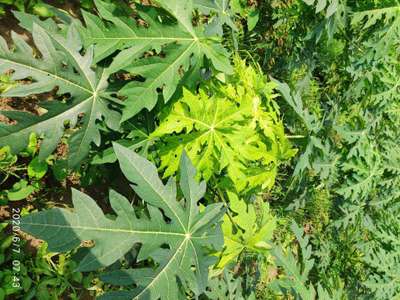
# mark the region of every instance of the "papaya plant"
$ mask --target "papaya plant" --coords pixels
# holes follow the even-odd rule
[[[326,0],[124,0],[40,1],[0,0],[0,14],[6,10],[0,20],[0,181],[0,219],[9,223],[0,226],[0,298],[31,299],[84,298],[98,296],[102,299],[341,299],[398,299],[400,295],[399,274],[399,247],[400,119],[399,82],[400,0],[362,1]],[[22,252],[11,259],[10,253],[38,239],[47,240],[31,254]],[[23,217],[20,229],[18,211],[35,210]],[[21,263],[21,272],[14,274],[11,265]],[[12,281],[21,283],[19,290],[9,285]]]
[[[69,93],[72,98],[68,101],[49,101],[40,105],[48,111],[40,116],[12,111],[3,112],[8,118],[18,121],[16,125],[2,125],[0,143],[5,144],[10,144],[14,152],[20,151],[25,147],[30,133],[34,132],[43,139],[38,157],[43,160],[54,151],[64,132],[67,120],[72,128],[78,123],[78,114],[85,114],[80,120],[81,128],[71,135],[69,144],[72,155],[70,156],[71,166],[75,165],[88,153],[90,142],[100,140],[100,135],[95,123],[100,117],[106,117],[108,125],[117,129],[118,113],[109,109],[104,92],[106,81],[104,75],[96,74],[91,68],[93,51],[89,50],[84,57],[78,52],[81,48],[78,32],[74,26],[69,27],[67,39],[57,34],[50,34],[39,25],[34,24],[32,33],[35,43],[41,54],[41,58],[33,58],[33,49],[20,37],[14,34],[15,51],[10,50],[2,38],[1,42],[2,46],[1,55],[1,71],[13,70],[12,80],[20,80],[28,76],[35,80],[28,84],[16,86],[3,93],[3,97],[20,97],[48,92],[57,87],[60,94]],[[64,65],[67,60],[68,66]]]

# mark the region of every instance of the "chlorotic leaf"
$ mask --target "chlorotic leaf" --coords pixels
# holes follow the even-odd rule
[[[228,177],[234,184],[237,191],[262,187],[267,189],[273,185],[277,168],[281,160],[289,159],[294,153],[284,134],[283,127],[274,103],[272,99],[274,84],[269,83],[251,67],[247,67],[243,61],[236,60],[236,73],[229,84],[219,86],[215,89],[202,90],[196,95],[184,89],[183,96],[163,118],[159,126],[152,135],[153,138],[162,138],[158,145],[161,157],[161,167],[164,171],[164,177],[171,176],[177,171],[181,155],[185,151],[196,166],[201,176],[207,180],[213,176],[226,171]]]
[[[30,186],[26,180],[20,180],[19,182],[15,183],[11,189],[10,190],[6,190],[6,195],[8,200],[13,201],[18,201],[23,200],[25,199],[35,191],[35,189],[31,184]]]
[[[218,268],[223,268],[229,263],[236,260],[242,252],[246,250],[252,252],[266,255],[271,248],[270,243],[273,233],[276,228],[276,219],[271,214],[267,203],[259,203],[261,208],[257,214],[255,204],[248,204],[243,200],[239,199],[234,193],[228,192],[229,201],[230,205],[230,209],[234,215],[231,217],[225,214],[222,228],[224,235],[224,249],[220,254],[220,260],[218,264]]]
[[[45,161],[41,161],[36,157],[29,163],[28,168],[28,175],[30,178],[41,179],[46,173],[48,169],[48,166],[46,162]]]

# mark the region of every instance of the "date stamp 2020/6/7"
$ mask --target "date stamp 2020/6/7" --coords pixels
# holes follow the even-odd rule
[[[17,288],[21,288],[20,274],[21,270],[20,254],[21,252],[21,238],[19,237],[21,212],[20,208],[12,208],[11,231],[12,229],[12,270],[13,274],[12,279],[12,287]]]

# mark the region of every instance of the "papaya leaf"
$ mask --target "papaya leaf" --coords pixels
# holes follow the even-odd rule
[[[140,25],[130,15],[133,11],[127,12],[120,9],[115,5],[96,0],[96,4],[100,17],[84,12],[83,13],[86,26],[81,29],[86,45],[94,45],[95,63],[115,53],[120,51],[114,58],[108,70],[111,73],[123,70],[145,78],[145,81],[131,81],[122,88],[120,95],[126,97],[126,105],[124,109],[122,122],[132,117],[144,108],[150,110],[156,105],[158,98],[158,90],[162,88],[162,93],[165,103],[171,98],[186,72],[200,64],[196,63],[202,60],[204,56],[211,60],[215,68],[226,73],[232,72],[227,53],[217,39],[205,37],[203,33],[204,29],[200,26],[195,28],[192,23],[193,4],[191,0],[182,2],[178,1],[164,0],[154,1],[161,7],[153,8],[137,6],[137,11],[144,22],[146,22],[146,26]],[[157,55],[143,55],[151,50],[155,51]],[[169,16],[175,19],[172,23]]]
[[[223,34],[223,25],[225,24],[232,28],[233,30],[237,31],[238,29],[233,20],[232,17],[234,14],[231,9],[229,1],[225,0],[194,0],[194,6],[202,13],[209,15],[217,15],[212,17],[212,19],[209,23],[206,29],[206,34],[212,34],[214,33],[220,36],[224,35]]]
[[[242,286],[243,282],[243,278],[239,277],[235,278],[231,271],[224,269],[223,273],[219,276],[215,276],[209,280],[209,285],[207,290],[206,295],[210,300],[255,300],[256,298],[253,292],[249,295],[246,294]]]
[[[276,219],[271,214],[267,203],[263,203],[258,215],[254,204],[247,204],[236,195],[234,193],[228,192],[230,206],[230,210],[236,215],[232,217],[225,215],[222,227],[224,235],[224,249],[221,253],[221,258],[218,264],[218,268],[223,268],[229,263],[236,260],[244,250],[265,255],[271,248],[270,241],[276,226]]]
[[[46,162],[44,161],[38,161],[40,160],[36,157],[30,162],[27,169],[28,175],[31,178],[38,180],[44,177],[47,172],[48,168],[48,166]]]
[[[316,291],[312,284],[307,284],[309,273],[314,264],[314,260],[311,255],[312,251],[311,245],[309,243],[309,237],[304,232],[303,228],[299,227],[293,220],[291,227],[292,230],[295,235],[300,247],[302,260],[299,264],[290,249],[287,254],[284,253],[281,247],[275,247],[272,252],[276,259],[276,264],[284,270],[285,276],[276,280],[275,283],[284,290],[289,291],[293,291],[295,295],[303,299],[315,299],[316,295]]]
[[[69,121],[69,127],[75,129],[68,141],[69,147],[69,165],[74,168],[88,153],[92,142],[99,145],[100,141],[100,133],[95,122],[104,118],[107,124],[111,128],[117,129],[120,116],[117,112],[110,109],[108,97],[105,91],[107,84],[107,77],[99,70],[95,71],[91,67],[93,60],[93,51],[90,47],[83,57],[79,52],[82,46],[78,33],[73,24],[69,28],[66,38],[54,32],[47,32],[41,25],[33,24],[33,40],[40,53],[40,57],[36,57],[35,51],[19,36],[13,33],[14,49],[10,50],[4,39],[0,37],[0,73],[12,71],[12,80],[29,79],[28,83],[15,86],[1,94],[2,97],[22,97],[54,91],[57,86],[57,95],[69,95],[67,101],[54,100],[39,103],[39,106],[47,112],[39,115],[16,111],[2,111],[2,114],[11,119],[17,121],[17,125],[10,125],[0,124],[0,146],[9,145],[15,154],[25,149],[28,143],[30,134],[34,132],[43,139],[39,154],[39,159],[44,161],[54,150],[65,132],[65,123]]]
[[[161,157],[161,169],[165,170],[164,177],[171,176],[177,171],[181,155],[185,150],[198,169],[200,176],[208,180],[214,175],[218,175],[225,171],[228,177],[238,192],[260,188],[270,188],[274,182],[278,165],[284,160],[288,159],[295,153],[286,138],[276,105],[273,100],[273,90],[275,86],[272,82],[267,83],[264,77],[258,73],[251,67],[247,67],[244,62],[237,59],[235,65],[235,75],[225,84],[212,85],[209,90],[200,90],[199,94],[193,94],[185,89],[181,100],[175,103],[171,111],[167,112],[161,121],[160,125],[151,136],[162,140],[157,144]]]
[[[117,216],[112,219],[106,217],[94,200],[77,190],[73,190],[74,211],[56,208],[24,217],[21,222],[21,229],[48,242],[50,251],[62,252],[70,250],[80,245],[84,241],[93,241],[94,245],[83,258],[77,268],[81,271],[89,271],[110,265],[125,255],[135,244],[140,243],[141,247],[137,258],[138,262],[149,261],[146,267],[111,272],[103,275],[103,280],[113,285],[134,284],[135,288],[129,291],[111,292],[101,297],[101,299],[181,299],[180,284],[199,295],[207,286],[208,268],[214,261],[207,251],[214,249],[220,249],[222,245],[222,236],[219,221],[224,212],[221,204],[210,205],[200,212],[197,202],[203,197],[206,187],[204,182],[199,183],[194,179],[196,171],[186,156],[182,156],[180,179],[180,186],[185,200],[177,202],[176,185],[172,179],[165,186],[158,177],[156,166],[132,151],[117,144],[113,144],[122,170],[129,181],[133,183],[132,187],[147,205],[147,213],[139,214],[123,196],[111,190],[110,194],[110,203]],[[154,268],[149,265],[150,261],[154,263]]]
[[[291,296],[297,299],[311,299],[334,300],[344,299],[344,291],[340,288],[333,290],[326,290],[319,282],[315,287],[311,282],[310,277],[310,272],[314,265],[315,261],[312,254],[312,248],[309,236],[305,233],[303,228],[298,225],[295,221],[292,221],[291,228],[299,245],[299,249],[295,256],[290,249],[285,253],[281,247],[277,246],[273,248],[272,252],[275,257],[277,266],[281,267],[284,273],[280,278],[274,280],[273,284],[280,290],[285,293],[287,297]]]
[[[154,141],[150,138],[149,133],[150,128],[148,128],[147,123],[142,121],[133,122],[131,119],[123,124],[122,129],[126,132],[130,133],[123,139],[116,141],[117,143],[126,147],[145,157],[149,156],[149,150],[153,144]],[[93,158],[91,162],[93,164],[98,164],[113,163],[117,161],[117,157],[112,146],[111,146],[102,152],[96,154]]]
[[[323,11],[325,12],[325,17],[328,18],[335,14],[338,10],[338,6],[340,5],[340,1],[338,0],[302,0],[308,5],[315,5],[316,7],[315,6],[316,13],[319,13]]]
[[[397,71],[388,71],[393,62],[395,66],[399,65],[397,58],[392,62],[390,58],[393,56],[390,53],[395,45],[397,49],[400,33],[400,6],[398,2],[395,6],[354,12],[352,16],[351,24],[353,28],[361,30],[365,32],[363,35],[370,36],[369,48],[364,58],[366,58],[366,63],[371,67],[371,57],[375,60],[385,60],[385,67],[383,71],[374,69],[380,73],[378,76],[382,77],[381,81],[386,83],[385,86],[390,82],[384,77],[389,77],[392,73],[394,76],[394,81],[398,82]],[[395,96],[399,95],[396,86],[393,90]],[[379,97],[381,98],[385,97],[389,98],[391,96],[384,93]],[[376,30],[371,31],[372,27]],[[377,28],[381,28],[378,31]],[[371,55],[372,52],[375,55]],[[392,52],[396,53],[397,51]]]

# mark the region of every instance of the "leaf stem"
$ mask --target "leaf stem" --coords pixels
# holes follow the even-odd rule
[[[229,209],[229,205],[226,199],[222,190],[216,185],[215,184],[216,194],[220,199],[223,203],[226,208],[226,213],[235,229],[238,230],[239,230],[239,228],[237,224],[235,222],[231,214]],[[216,180],[214,176],[214,180],[216,183]]]
[[[299,139],[304,138],[307,136],[301,135],[287,135],[285,136],[289,139]]]

